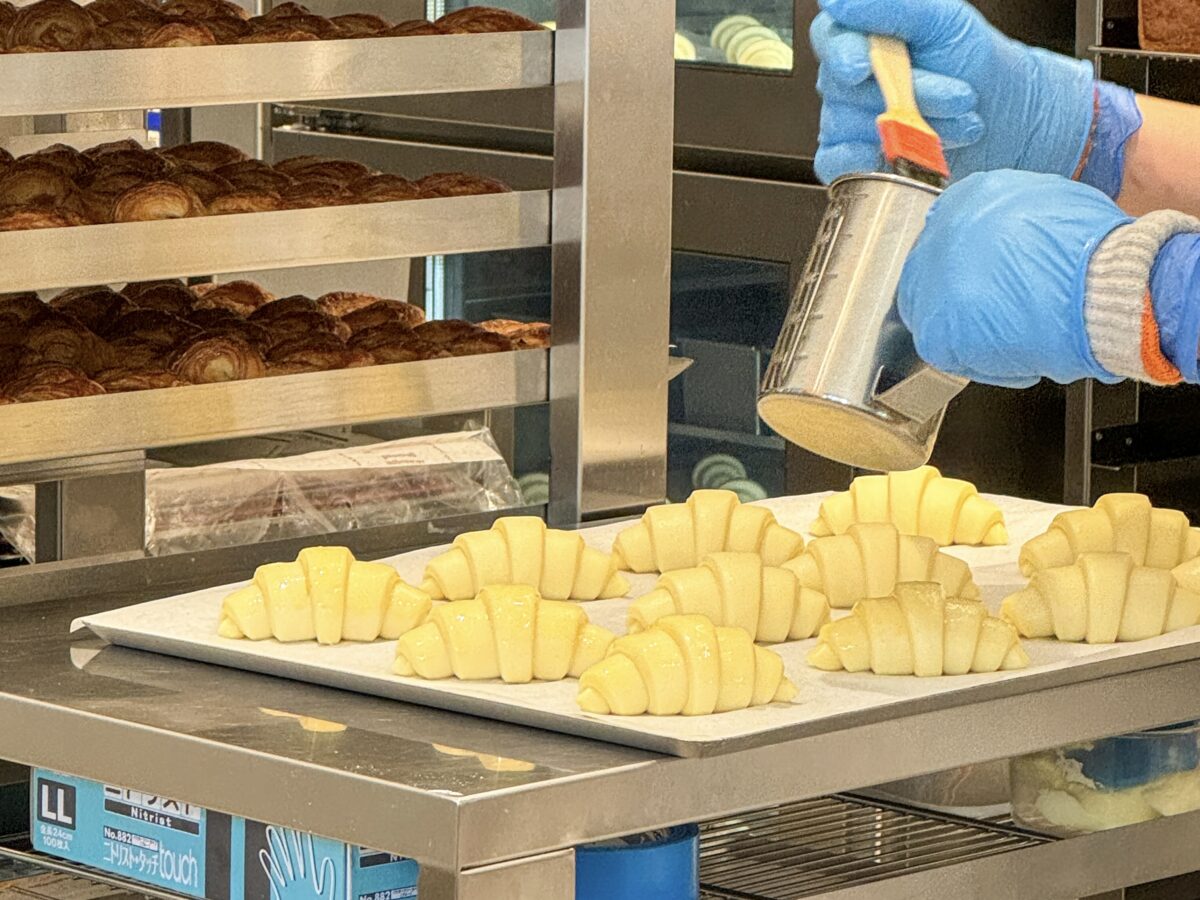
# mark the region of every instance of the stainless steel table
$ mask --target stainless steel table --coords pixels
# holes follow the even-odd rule
[[[1027,693],[905,709],[889,717],[848,715],[786,742],[694,759],[680,759],[102,645],[88,634],[68,636],[68,622],[82,613],[145,599],[141,592],[125,592],[0,609],[0,757],[130,786],[416,858],[422,864],[421,899],[571,897],[574,884],[572,845],[673,823],[701,820],[837,792],[1074,741],[1200,716],[1200,646],[1173,651],[1145,670],[1122,660],[1101,677]],[[883,896],[1074,897],[1193,869],[1200,813],[1079,839],[1039,845],[891,880]],[[319,733],[267,709],[345,724],[344,730]],[[517,763],[448,754],[438,747],[464,749]],[[829,896],[881,896],[860,887]]]

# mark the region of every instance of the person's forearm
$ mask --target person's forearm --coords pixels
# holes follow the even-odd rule
[[[1138,95],[1137,104],[1142,114],[1143,124],[1129,140],[1125,150],[1124,178],[1117,203],[1130,215],[1139,216],[1158,209],[1172,209],[1200,217],[1200,179],[1195,177],[1197,159],[1200,152],[1200,107]]]

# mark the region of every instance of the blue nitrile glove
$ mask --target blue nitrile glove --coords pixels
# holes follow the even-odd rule
[[[1027,46],[1004,36],[963,0],[819,0],[823,11],[813,22],[810,39],[821,62],[817,86],[824,99],[815,171],[825,183],[850,172],[877,171],[882,163],[874,118],[885,110],[881,93],[871,73],[867,33],[898,36],[910,46],[918,105],[942,137],[953,176],[958,179],[983,170],[1016,169],[1073,177],[1078,169],[1091,132],[1096,92],[1091,64]]]
[[[1057,176],[1004,170],[973,175],[947,189],[931,208],[926,225],[906,263],[899,290],[899,310],[921,357],[938,369],[983,383],[1011,387],[1029,387],[1043,376],[1065,383],[1088,377],[1117,381],[1097,360],[1090,345],[1085,313],[1085,280],[1094,250],[1114,229],[1130,221],[1110,199],[1094,188]],[[1128,336],[1137,345],[1141,336],[1137,332]]]

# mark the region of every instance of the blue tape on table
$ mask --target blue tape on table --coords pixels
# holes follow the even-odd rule
[[[640,843],[609,842],[579,847],[576,851],[576,900],[644,900],[652,897],[656,900],[697,900],[699,893],[699,830],[694,824],[669,829],[661,838]]]
[[[1200,723],[1192,721],[1169,726],[1098,740],[1088,745],[1073,747],[1065,751],[1064,755],[1079,762],[1084,775],[1104,788],[1116,790],[1142,785],[1169,774],[1200,768]]]

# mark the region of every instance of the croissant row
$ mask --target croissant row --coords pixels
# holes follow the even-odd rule
[[[808,665],[827,671],[870,672],[880,675],[910,675],[925,676],[958,675],[1024,668],[1030,663],[1013,625],[990,615],[981,601],[948,597],[940,584],[926,582],[897,584],[892,596],[863,600],[855,605],[850,615],[822,627],[818,645],[808,654]]]
[[[818,518],[809,529],[816,537],[843,534],[850,525],[858,523],[891,522],[901,533],[930,537],[940,545],[1003,545],[1009,540],[1001,511],[996,505],[982,498],[973,484],[958,479],[946,478],[933,466],[924,466],[914,470],[856,477],[847,491],[834,494],[822,502]]]
[[[775,652],[756,646],[746,630],[716,626],[703,615],[675,615],[662,618],[649,630],[614,640],[604,658],[581,674],[577,702],[583,711],[596,714],[633,715],[705,715],[793,700],[797,688],[786,677],[782,660]]]
[[[586,546],[580,534],[547,528],[542,518],[526,517],[500,517],[489,530],[464,533],[454,539],[452,548],[429,562],[421,588],[435,599],[461,600],[475,597],[483,588],[495,585],[522,584],[532,585],[547,599],[589,601],[623,596],[629,588],[628,582],[617,572],[615,561],[610,555]]]
[[[849,608],[862,599],[887,597],[900,582],[933,581],[941,585],[948,596],[969,599],[978,599],[979,592],[966,563],[941,551],[931,538],[902,534],[890,523],[851,524],[845,534],[814,539],[801,557],[783,563],[783,568],[794,572],[800,585],[825,597],[833,608]]]
[[[616,540],[613,551],[619,567],[638,573],[663,572],[694,567],[705,557],[716,552],[750,552],[760,554],[765,565],[778,566],[799,554],[804,548],[803,536],[778,524],[772,512],[762,507],[742,504],[735,492],[724,490],[697,490],[683,503],[653,507],[644,514],[641,521],[620,533]]]
[[[830,618],[830,607],[824,595],[801,586],[794,573],[784,568],[765,566],[757,553],[715,553],[705,558],[699,567],[676,570],[662,575],[655,589],[634,601],[629,610],[628,629],[631,634],[644,631],[666,616],[682,614],[701,614],[718,626],[743,628],[756,642],[775,643],[812,637]]]
[[[427,620],[433,603],[428,595],[402,582],[394,568],[386,564],[357,561],[345,547],[313,547],[302,550],[294,562],[271,563],[257,568],[252,584],[229,595],[223,602],[218,632],[223,638],[274,639],[285,642],[317,640],[320,644],[335,644],[345,641],[393,640]]]
[[[1035,573],[1028,587],[1006,598],[1001,605],[1001,617],[1015,625],[1022,636],[1033,638],[1054,637],[1062,641],[1084,641],[1094,644],[1141,640],[1200,623],[1200,592],[1183,587],[1171,570],[1135,565],[1132,555],[1124,552],[1084,552],[1071,565],[1043,569]],[[1200,588],[1184,568],[1179,575],[1194,588]]]
[[[1145,495],[1127,493],[1115,493],[1102,496],[1093,507],[1067,511],[1055,516],[1046,532],[1028,541],[1020,550],[1019,563],[1022,574],[1029,576],[1043,569],[1070,566],[1083,553],[1125,552],[1131,555],[1133,565],[1162,569],[1171,569],[1200,555],[1200,529],[1190,527],[1186,514],[1176,510],[1154,508]]]
[[[591,623],[580,607],[564,602],[543,599],[532,586],[520,585],[485,587],[475,599],[455,601],[438,607],[432,612],[429,622],[404,634],[398,642],[393,671],[399,675],[435,679],[454,677],[464,680],[499,679],[511,684],[558,680],[577,676],[603,658],[616,635]]]

